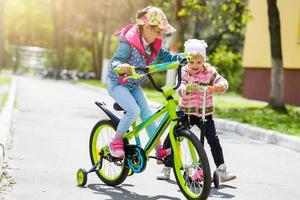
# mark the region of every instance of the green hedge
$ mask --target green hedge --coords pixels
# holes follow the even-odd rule
[[[242,78],[243,74],[242,59],[242,54],[240,53],[235,53],[231,51],[225,46],[221,46],[216,49],[214,53],[213,53],[209,56],[209,61],[212,65],[216,67],[219,73],[228,81],[229,85],[229,91],[236,92],[240,93],[242,88]]]

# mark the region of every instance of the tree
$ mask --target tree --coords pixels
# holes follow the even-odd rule
[[[0,70],[1,72],[1,68],[5,67],[4,66],[4,0],[0,0]]]
[[[61,34],[62,36],[62,30],[61,20],[59,19],[59,15],[61,8],[61,4],[57,4],[60,3],[56,0],[54,0],[50,2],[52,2],[51,9],[52,7],[53,26],[53,46],[56,51],[56,57],[57,57],[54,62],[54,66],[57,70],[55,77],[57,80],[59,76],[58,71],[63,65],[63,48],[61,38],[62,40]]]
[[[268,6],[268,10],[269,28],[271,44],[271,66],[272,64],[271,73],[271,88],[270,95],[269,104],[272,108],[281,110],[286,111],[286,109],[284,103],[284,73],[282,57],[281,37],[280,26],[280,18],[279,11],[278,9],[276,0],[268,0],[267,2]]]

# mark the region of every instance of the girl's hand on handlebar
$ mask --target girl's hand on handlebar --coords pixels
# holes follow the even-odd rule
[[[192,83],[190,83],[186,85],[186,92],[189,93],[194,92],[198,90],[199,90],[199,88],[198,84]]]
[[[134,66],[129,66],[131,65],[125,63],[123,64],[118,65],[115,69],[115,73],[118,75],[123,75],[127,74],[125,75],[131,75],[132,73],[132,69],[133,71]]]
[[[216,91],[216,86],[208,86],[208,91],[212,93],[215,93]]]
[[[192,93],[198,91],[203,91],[207,89],[208,92],[215,93],[223,93],[225,91],[225,87],[221,85],[207,86],[200,85],[195,83],[190,83],[186,85],[186,92],[188,93]]]
[[[208,86],[208,91],[212,93],[223,93],[225,91],[225,87],[221,85],[216,85],[212,86]]]

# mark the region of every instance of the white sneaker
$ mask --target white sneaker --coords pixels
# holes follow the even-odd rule
[[[221,183],[232,180],[236,178],[236,177],[237,176],[232,173],[226,171],[226,166],[224,163],[218,167],[216,171],[217,171],[217,173],[220,177],[220,181]]]
[[[170,167],[163,167],[160,173],[156,178],[158,179],[156,180],[169,180],[170,179],[170,175],[171,169]]]

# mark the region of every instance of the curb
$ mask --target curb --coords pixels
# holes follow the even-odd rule
[[[216,118],[214,119],[216,127],[220,133],[233,133],[250,138],[256,140],[262,141],[266,143],[278,145],[295,151],[300,153],[300,138],[295,136],[287,135],[274,131],[261,128],[252,126],[250,125],[232,121],[223,119]]]
[[[13,79],[10,87],[8,100],[7,101],[0,114],[0,176],[2,175],[2,171],[3,161],[6,155],[6,153],[8,138],[10,132],[10,128],[12,120],[13,115],[15,98],[16,94],[16,81],[17,80]]]
[[[300,152],[300,137],[292,136],[283,134],[283,133],[278,132],[257,127],[250,125],[237,122],[218,118],[214,118],[215,124],[217,130],[220,134],[224,133],[228,133],[229,134],[234,133],[241,136],[247,137],[251,139],[262,141],[266,143],[278,145],[289,149],[298,152]],[[93,90],[99,92],[106,92],[105,89],[99,88],[85,84],[86,83],[80,83],[79,85],[85,88]],[[151,101],[149,101],[150,107],[153,109],[161,106],[161,104]]]

